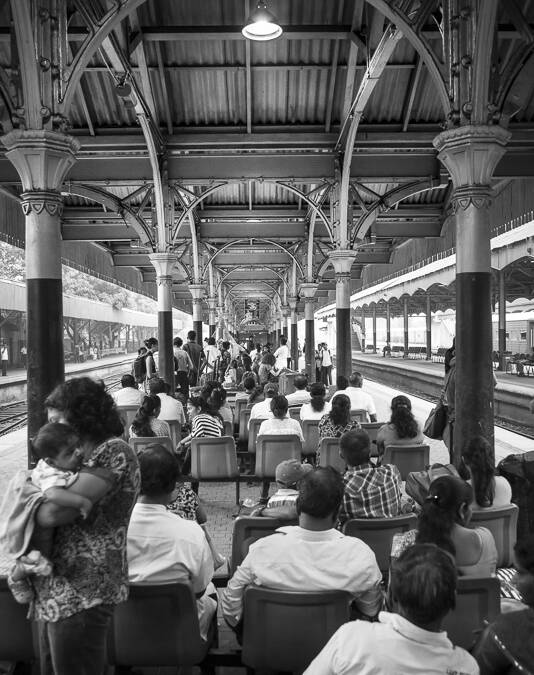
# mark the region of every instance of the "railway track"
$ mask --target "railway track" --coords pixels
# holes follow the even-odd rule
[[[27,422],[27,406],[26,401],[18,401],[0,405],[0,437],[26,426]],[[112,392],[119,387],[120,381],[116,375],[111,375],[102,378],[106,385],[108,392]]]

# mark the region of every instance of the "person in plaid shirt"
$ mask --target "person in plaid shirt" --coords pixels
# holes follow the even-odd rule
[[[402,481],[400,473],[397,467],[391,464],[376,466],[370,461],[370,440],[368,434],[363,430],[351,430],[344,433],[340,439],[340,453],[347,463],[347,469],[343,477],[344,483],[344,494],[339,516],[340,525],[352,518],[372,518],[397,516],[401,513]]]

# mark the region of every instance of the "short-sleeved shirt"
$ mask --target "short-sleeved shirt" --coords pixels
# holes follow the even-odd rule
[[[223,428],[223,423],[219,417],[215,417],[206,413],[198,413],[193,419],[192,423],[191,436],[194,437],[218,437],[222,436]]]
[[[43,492],[53,487],[64,488],[69,487],[77,480],[78,474],[70,471],[63,470],[57,467],[53,467],[41,458],[31,473],[31,480],[33,484]]]
[[[331,402],[338,394],[343,394],[348,396],[351,402],[351,410],[366,410],[369,416],[376,415],[376,410],[374,402],[371,396],[362,390],[362,388],[349,386],[346,389],[335,392],[331,399]]]
[[[116,604],[126,600],[128,595],[128,575],[126,553],[126,535],[131,512],[136,501],[140,483],[140,473],[136,455],[127,443],[120,439],[115,438],[104,442],[95,448],[82,467],[81,472],[88,471],[109,482],[111,488],[93,507],[85,520],[80,517],[70,524],[55,528],[50,559],[54,570],[49,577],[34,577],[35,598],[31,611],[34,618],[41,621],[55,622],[100,604]]]
[[[150,422],[150,426],[153,432],[155,437],[170,437],[170,428],[168,424],[165,420],[161,420],[156,418],[151,418]],[[130,425],[129,433],[130,437],[138,437],[138,435],[133,429]]]
[[[258,436],[263,435],[296,435],[303,443],[304,441],[302,429],[298,421],[289,417],[281,419],[272,417],[263,421],[260,426],[258,432]]]

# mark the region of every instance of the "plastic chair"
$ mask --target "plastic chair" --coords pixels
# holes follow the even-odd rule
[[[447,615],[443,621],[442,630],[446,630],[450,640],[456,645],[470,650],[484,626],[484,622],[491,622],[500,614],[500,588],[499,579],[492,577],[459,577],[457,587],[456,606],[454,610]]]
[[[196,482],[209,481],[223,482],[236,481],[236,504],[239,504],[240,488],[235,441],[232,436],[208,437],[192,438],[191,443],[191,479]]]
[[[296,525],[297,521],[290,521],[267,517],[239,516],[234,522],[232,537],[232,547],[231,560],[229,564],[229,572],[231,576],[247,555],[250,545],[259,539],[274,533],[278,527],[290,525]]]
[[[517,525],[519,509],[515,504],[511,504],[502,507],[477,510],[473,511],[469,526],[473,528],[482,526],[487,528],[492,532],[496,545],[498,554],[497,567],[508,567],[513,565],[513,551],[517,538]]]
[[[123,405],[121,406],[117,406],[117,409],[122,420],[124,425],[124,429],[123,436],[124,440],[129,441],[129,429],[140,406],[132,405]]]
[[[223,430],[223,435],[225,436],[229,436],[233,437],[233,428],[234,426],[233,421],[224,421],[223,424],[224,429]]]
[[[301,424],[304,438],[303,450],[303,454],[307,456],[316,454],[319,443],[319,438],[318,425],[320,420],[313,420],[303,420]]]
[[[258,433],[259,428],[264,420],[263,418],[254,418],[249,421],[248,438],[248,444],[247,449],[250,454],[256,454],[256,441]]]
[[[130,585],[128,601],[116,605],[108,637],[108,661],[111,666],[145,666],[150,667],[177,666],[192,666],[202,661],[206,655],[208,647],[207,642],[201,641],[196,602],[190,583],[174,583],[162,585]]]
[[[351,411],[351,419],[359,422],[361,424],[370,422],[367,410],[363,409],[356,409]]]
[[[322,649],[336,630],[349,620],[351,595],[343,591],[303,592],[281,591],[251,586],[245,591],[242,654],[242,662],[250,668],[282,672],[302,672]]]
[[[0,578],[0,661],[29,664],[38,658],[39,652],[37,630],[36,624],[27,620],[27,606],[16,602],[8,586],[6,578]]]
[[[415,514],[405,514],[389,518],[365,518],[351,519],[345,522],[343,529],[345,535],[356,537],[365,542],[374,551],[377,561],[377,563],[383,575],[388,573],[390,562],[390,558],[393,536],[398,533],[402,533],[416,528],[417,518]]]
[[[331,466],[337,469],[340,473],[344,474],[346,467],[346,462],[340,455],[339,438],[333,437],[324,437],[320,440],[319,447],[319,466]]]
[[[376,443],[377,436],[378,434],[378,430],[383,426],[384,422],[365,422],[361,424],[363,430],[365,430],[369,436],[371,445],[371,457],[378,457],[379,455]]]
[[[249,434],[248,427],[250,416],[251,409],[242,407],[240,412],[239,421],[239,425],[238,440],[243,443],[247,443]]]
[[[175,449],[176,449],[181,440],[182,435],[181,428],[181,423],[176,420],[171,420],[167,422],[170,428],[171,436],[171,440]]]
[[[241,411],[244,410],[249,400],[242,398],[235,400],[234,416],[235,430],[237,432],[239,432],[241,415]]]
[[[159,437],[133,437],[128,440],[129,444],[136,454],[142,453],[148,445],[155,444],[160,444],[167,448],[171,454],[175,455],[175,446],[173,446],[173,442],[170,437],[165,436]]]
[[[420,445],[387,445],[382,460],[382,464],[393,464],[398,467],[404,482],[410,472],[423,471],[429,464],[429,446],[425,444]]]
[[[282,435],[265,435],[257,437],[256,446],[256,464],[255,473],[257,477],[271,481],[275,479],[275,471],[278,464],[283,461],[289,459],[297,459],[300,463],[302,451],[302,444],[298,436],[287,434]]]
[[[300,414],[301,406],[294,406],[296,407],[291,407],[288,409],[289,415],[291,418],[297,420],[300,424]]]

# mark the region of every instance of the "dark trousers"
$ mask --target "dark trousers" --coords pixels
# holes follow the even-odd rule
[[[331,377],[332,366],[321,366],[321,382],[327,386],[332,384],[332,375]]]
[[[107,666],[106,643],[108,630],[114,607],[113,605],[99,605],[55,622],[40,623],[39,629],[41,669],[41,675],[103,675]]]
[[[1,363],[1,368],[2,376],[7,376],[7,374],[8,360],[2,360]]]
[[[188,373],[184,371],[177,371],[175,377],[176,386],[180,388],[180,392],[185,396],[186,402],[189,397],[189,380]]]

